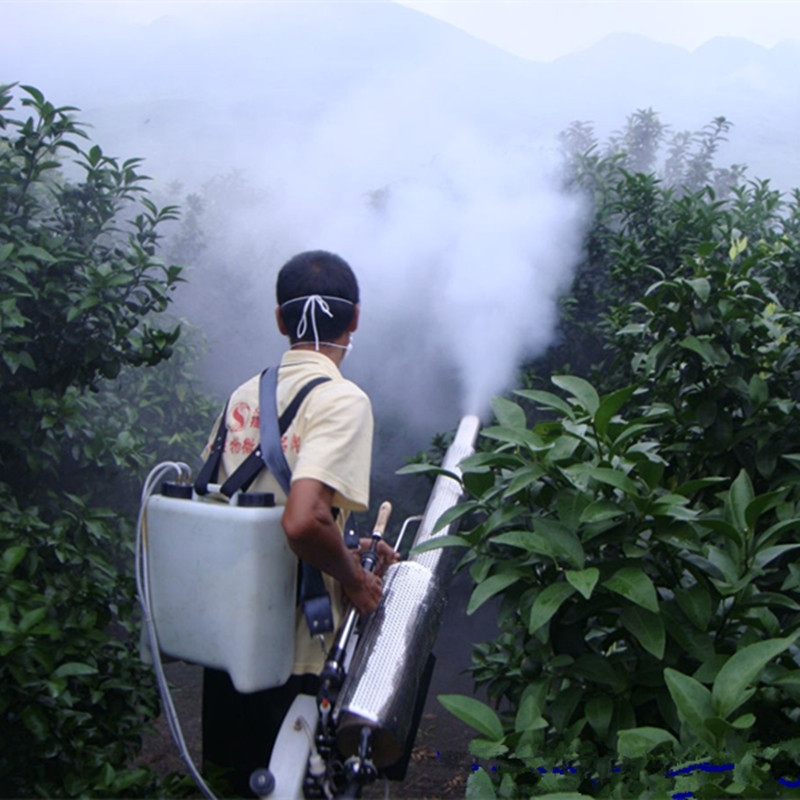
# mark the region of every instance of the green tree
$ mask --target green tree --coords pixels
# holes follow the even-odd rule
[[[163,316],[182,268],[164,264],[157,256],[161,225],[176,217],[176,208],[158,208],[147,198],[138,158],[124,161],[105,155],[97,144],[81,147],[88,137],[70,107],[55,107],[34,87],[19,87],[21,118],[12,115],[16,86],[0,88],[0,466],[0,740],[0,793],[4,796],[140,796],[152,777],[144,770],[127,770],[126,763],[140,745],[145,722],[157,712],[157,697],[151,674],[138,660],[138,637],[133,629],[132,524],[111,502],[111,487],[136,482],[147,455],[141,409],[121,400],[115,382],[169,357],[181,329]]]
[[[499,596],[499,638],[475,646],[472,673],[493,705],[458,696],[442,697],[444,705],[479,731],[471,752],[498,770],[477,770],[468,783],[468,797],[515,797],[567,792],[606,797],[662,797],[689,790],[697,797],[798,795],[800,741],[796,736],[800,695],[800,573],[796,562],[800,516],[800,315],[796,310],[797,192],[785,199],[759,180],[734,188],[721,200],[709,184],[697,191],[665,188],[657,174],[620,171],[618,154],[591,159],[597,209],[581,289],[589,292],[592,269],[600,279],[593,320],[605,337],[605,370],[553,375],[548,389],[526,388],[494,403],[496,424],[483,430],[483,449],[461,465],[467,499],[440,523],[463,517],[462,532],[437,544],[466,548],[463,562],[475,584],[468,612]],[[706,146],[697,156],[708,167]]]

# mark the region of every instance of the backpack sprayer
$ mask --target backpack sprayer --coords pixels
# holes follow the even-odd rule
[[[161,663],[160,653],[228,671],[237,690],[247,692],[283,684],[290,675],[294,636],[296,568],[280,524],[281,508],[242,506],[239,493],[227,505],[193,493],[187,466],[168,462],[151,471],[143,490],[136,551],[137,588],[144,613],[145,630],[167,721],[181,756],[205,797],[214,798],[188,754]],[[416,554],[386,569],[382,598],[376,610],[363,622],[354,646],[358,619],[354,609],[347,613],[327,658],[317,698],[300,694],[287,712],[267,768],[254,772],[250,787],[260,798],[358,797],[361,787],[398,763],[410,749],[429,676],[431,652],[438,633],[457,554],[453,548],[439,548]],[[405,520],[395,546],[397,550],[410,524],[418,521],[414,547],[450,533],[456,522],[436,532],[438,519],[461,500],[459,463],[473,452],[481,421],[472,415],[463,417],[441,466],[445,474],[437,476],[423,515]],[[383,504],[373,530],[373,547],[361,556],[365,569],[375,569],[378,546],[392,507]],[[164,485],[161,495],[153,494],[154,487],[172,472],[178,480]],[[280,660],[288,652],[288,666]]]

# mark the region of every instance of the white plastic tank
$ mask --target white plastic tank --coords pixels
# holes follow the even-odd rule
[[[145,511],[146,562],[149,575],[151,606],[161,652],[175,658],[227,671],[239,692],[251,692],[283,684],[291,674],[294,655],[297,561],[290,549],[280,523],[283,507],[246,507],[201,497],[180,498],[161,495],[150,496]]]

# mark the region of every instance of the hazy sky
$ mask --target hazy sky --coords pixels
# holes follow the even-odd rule
[[[548,61],[570,52],[584,49],[609,34],[617,32],[638,33],[660,41],[679,45],[691,50],[715,36],[740,36],[769,47],[786,38],[800,40],[800,2],[793,0],[642,0],[615,1],[607,0],[402,0],[402,4],[444,20],[513,53],[539,61]],[[25,17],[32,7],[45,6],[54,2],[89,13],[95,22],[123,19],[147,23],[180,6],[192,5],[197,24],[213,20],[216,14],[230,14],[237,4],[232,0],[199,2],[191,0],[0,0],[3,23],[13,22],[14,11],[26,7]],[[334,2],[338,0],[293,0],[293,5]],[[202,7],[202,21],[196,11]],[[273,0],[249,0],[253,2],[269,2]],[[375,0],[352,0],[367,3]]]
[[[725,0],[632,0],[626,2],[599,0],[478,0],[464,3],[460,0],[403,0],[402,4],[433,15],[520,56],[545,61],[589,46],[611,33],[626,32],[641,34],[662,42],[675,44],[691,50],[715,36],[734,36],[746,38],[766,46],[771,46],[784,39],[800,39],[800,3],[795,0],[768,0],[729,2]]]

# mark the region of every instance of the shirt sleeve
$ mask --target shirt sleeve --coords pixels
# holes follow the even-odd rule
[[[363,511],[368,507],[373,433],[373,419],[370,401],[366,394],[350,381],[334,381],[321,386],[310,395],[303,411],[305,423],[301,446],[292,473],[292,480],[310,478],[321,482],[335,490],[334,505],[350,511]]]

